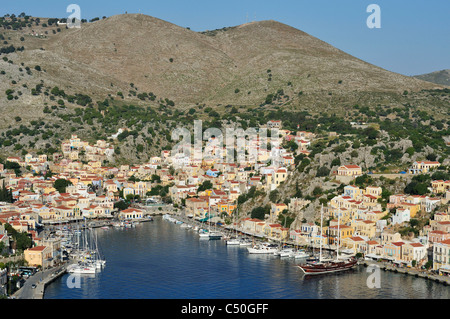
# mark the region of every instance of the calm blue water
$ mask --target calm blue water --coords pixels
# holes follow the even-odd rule
[[[135,228],[127,229],[97,229],[99,244],[107,260],[107,266],[96,276],[82,275],[80,288],[68,288],[67,283],[68,275],[63,276],[47,287],[44,298],[49,299],[333,299],[356,298],[360,299],[423,298],[429,299],[450,298],[450,288],[441,284],[407,275],[381,271],[381,288],[368,288],[366,282],[369,274],[363,266],[346,272],[321,276],[305,277],[295,265],[300,262],[267,255],[250,255],[244,247],[226,246],[224,241],[211,241],[199,240],[197,233],[158,217],[152,222],[142,223]]]

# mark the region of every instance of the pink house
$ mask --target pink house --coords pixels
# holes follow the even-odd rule
[[[428,234],[428,239],[430,243],[436,243],[441,242],[445,240],[450,239],[450,233],[444,231],[438,230],[433,230],[435,231],[430,231]]]
[[[406,243],[399,241],[401,242],[390,242],[385,244],[384,247],[384,257],[394,260],[401,260],[402,256],[402,246]]]

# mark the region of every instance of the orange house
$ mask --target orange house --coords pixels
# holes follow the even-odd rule
[[[233,213],[236,208],[236,204],[227,202],[219,202],[217,205],[217,206],[219,213],[219,214],[225,212],[229,215],[230,215]]]

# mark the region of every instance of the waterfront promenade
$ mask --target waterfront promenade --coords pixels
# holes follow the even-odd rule
[[[27,279],[22,287],[14,293],[13,298],[16,299],[43,299],[44,295],[45,287],[54,280],[66,273],[67,262],[58,266],[38,272],[31,276]]]
[[[450,285],[450,276],[442,275],[437,275],[425,270],[418,269],[414,268],[403,267],[399,267],[394,264],[386,262],[370,261],[364,260],[359,263],[367,267],[373,265],[378,266],[381,270],[393,272],[401,274],[409,275],[413,276],[417,278],[423,278],[444,284],[445,285]]]

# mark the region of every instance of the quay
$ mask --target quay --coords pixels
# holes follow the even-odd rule
[[[67,272],[67,267],[72,262],[65,262],[57,266],[38,272],[31,276],[25,281],[24,285],[13,294],[12,299],[43,299],[46,286],[55,280],[63,275]]]
[[[380,268],[381,270],[386,271],[413,276],[417,278],[422,278],[432,280],[439,283],[446,285],[444,286],[450,285],[450,276],[446,275],[436,275],[428,272],[428,271],[405,267],[401,267],[395,266],[389,263],[383,262],[364,260],[358,263],[366,267],[374,265]]]

